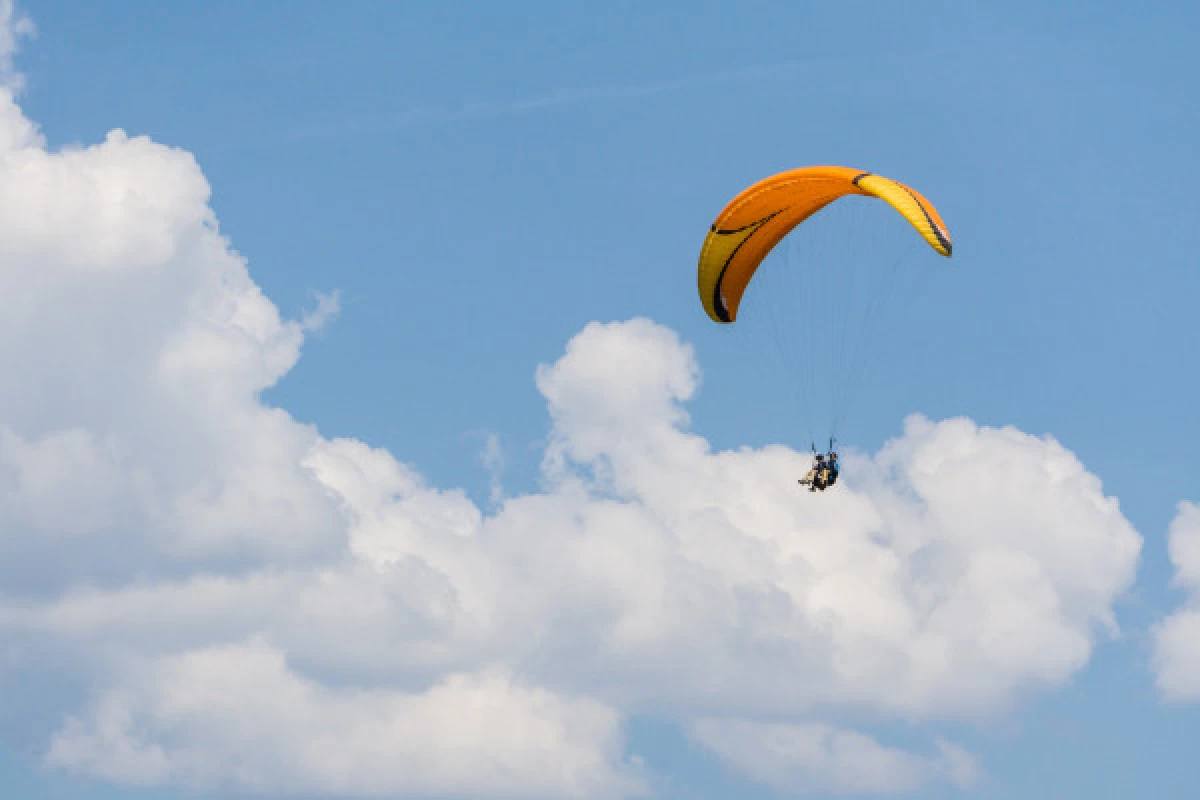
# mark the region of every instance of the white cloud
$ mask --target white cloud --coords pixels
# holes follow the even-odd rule
[[[24,84],[24,77],[14,68],[14,57],[19,48],[21,38],[35,35],[36,28],[31,19],[16,8],[13,0],[0,0],[0,85],[13,91],[20,91]]]
[[[1168,530],[1169,557],[1176,570],[1175,584],[1187,592],[1187,598],[1183,606],[1165,618],[1154,630],[1154,665],[1158,688],[1167,699],[1174,701],[1200,701],[1200,505],[1182,501]]]
[[[458,626],[462,568],[452,547],[443,553],[449,577],[437,569],[436,549],[447,535],[468,535],[480,525],[480,513],[461,492],[427,489],[415,472],[357,442],[327,441],[259,396],[297,361],[305,333],[320,328],[337,310],[337,294],[318,298],[314,311],[299,321],[283,321],[216,228],[206,179],[190,154],[117,131],[97,146],[52,152],[6,91],[0,92],[0,284],[10,304],[0,324],[0,358],[12,379],[0,387],[0,643],[6,656],[0,691],[30,672],[59,677],[63,686],[95,686],[90,705],[56,710],[72,715],[48,746],[47,763],[119,782],[227,786],[275,791],[585,796],[636,793],[641,782],[620,755],[621,714],[599,701],[521,683],[487,661],[476,632]],[[371,509],[386,500],[379,516],[351,514],[357,504]],[[226,696],[227,705],[188,700]]]
[[[605,670],[653,679],[655,696],[672,695],[684,704],[712,703],[715,695],[734,706],[802,712],[824,704],[859,705],[924,716],[969,715],[1005,707],[1025,689],[1058,685],[1085,664],[1096,631],[1114,629],[1110,601],[1131,583],[1141,539],[1078,460],[1054,441],[956,419],[937,424],[914,416],[903,435],[873,458],[851,453],[842,490],[821,496],[797,495],[793,478],[807,466],[806,456],[781,447],[713,454],[704,439],[680,429],[687,417],[679,404],[695,390],[697,369],[690,351],[670,332],[643,319],[624,324],[588,326],[558,363],[538,372],[555,424],[549,469],[561,480],[555,495],[588,497],[572,520],[546,525],[522,519],[520,529],[553,529],[556,571],[578,570],[570,582],[579,591],[601,582],[600,596],[626,597],[596,634]],[[530,497],[487,523],[501,541],[519,508],[550,500]],[[802,665],[806,680],[789,679]]]
[[[489,502],[494,506],[504,498],[503,475],[505,467],[505,456],[498,436],[494,433],[489,432],[486,436],[484,448],[480,455],[481,463],[489,475]]]
[[[61,587],[89,573],[91,579],[109,583],[150,569],[188,572],[197,559],[244,564],[325,558],[344,545],[334,504],[300,462],[317,438],[315,432],[255,399],[294,364],[306,329],[334,311],[336,299],[319,301],[316,316],[301,322],[283,322],[216,229],[207,182],[190,154],[116,131],[98,146],[51,153],[5,89],[0,92],[0,288],[8,301],[0,322],[0,363],[19,380],[0,381],[0,469],[10,478],[0,485],[0,526],[25,533],[0,539],[0,574],[26,586]],[[73,536],[70,558],[61,553],[63,536]],[[62,504],[64,494],[79,500]]]
[[[972,756],[949,742],[937,741],[937,755],[924,756],[884,746],[868,736],[822,724],[759,723],[722,719],[700,719],[691,726],[691,737],[717,754],[721,760],[761,783],[787,794],[829,793],[890,794],[908,793],[934,782],[948,782],[965,789],[975,781],[978,769]]]
[[[544,690],[520,687],[501,671],[474,675],[449,675],[420,694],[383,689],[330,689],[289,670],[284,654],[258,640],[160,659],[132,670],[128,684],[100,695],[84,720],[72,718],[53,739],[46,759],[49,764],[136,785],[174,784],[199,789],[231,788],[269,794],[282,793],[394,796],[398,793],[546,797],[610,797],[639,793],[641,784],[634,768],[614,772],[611,765],[619,756],[618,714],[591,700],[562,698]]]
[[[1085,665],[1096,634],[1113,629],[1111,603],[1131,581],[1140,539],[1078,461],[1054,441],[954,420],[936,424],[914,416],[904,434],[873,457],[850,454],[842,487],[817,497],[794,488],[807,457],[782,447],[714,453],[704,440],[681,429],[698,373],[690,350],[664,327],[637,320],[589,327],[573,340],[562,359],[538,372],[555,422],[543,492],[509,499],[487,516],[462,491],[437,489],[386,452],[352,440],[313,439],[300,464],[337,504],[346,549],[333,561],[220,575],[199,567],[188,580],[69,592],[52,602],[0,613],[0,624],[69,642],[94,659],[101,646],[120,655],[104,662],[110,688],[56,739],[53,762],[111,777],[199,781],[177,767],[211,744],[203,736],[170,753],[153,749],[166,735],[154,696],[130,700],[129,658],[171,665],[202,648],[224,648],[257,636],[307,675],[305,686],[339,697],[352,692],[397,692],[422,698],[430,685],[502,664],[559,698],[583,698],[622,716],[651,711],[700,722],[695,735],[761,780],[764,766],[728,750],[744,729],[784,736],[798,748],[772,768],[799,786],[849,787],[847,758],[877,759],[890,788],[961,778],[971,758],[945,742],[936,758],[885,747],[862,734],[809,724],[756,728],[755,714],[803,718],[862,709],[906,719],[968,718],[1009,709],[1024,691],[1055,687]],[[583,738],[596,746],[597,785],[626,785],[611,741]],[[220,750],[209,755],[204,780],[238,781],[248,767]],[[632,352],[657,366],[618,377],[607,372]],[[279,758],[264,731],[238,757]],[[268,765],[253,779],[280,792],[296,788]],[[145,741],[128,737],[116,722],[149,732]],[[129,763],[119,775],[97,765]]]
[[[298,360],[305,336],[337,312],[336,293],[301,320],[283,320],[218,230],[206,180],[190,154],[117,131],[95,146],[52,152],[7,91],[0,90],[0,297],[0,365],[21,380],[0,381],[0,647],[30,670],[91,693],[81,704],[72,692],[57,693],[48,763],[115,782],[239,788],[271,793],[595,796],[636,793],[643,785],[621,735],[623,721],[642,713],[669,714],[725,758],[761,779],[837,789],[855,763],[875,763],[895,786],[962,780],[975,770],[970,756],[944,742],[933,756],[886,747],[864,734],[811,722],[859,712],[903,721],[931,738],[939,720],[1006,712],[1027,692],[1056,688],[1085,665],[1096,637],[1115,630],[1111,606],[1132,580],[1141,540],[1091,473],[1052,438],[914,416],[879,454],[847,453],[842,484],[820,496],[797,491],[808,457],[783,446],[717,452],[688,426],[686,407],[701,379],[694,352],[673,331],[646,319],[588,325],[536,376],[553,424],[540,491],[511,497],[498,492],[499,449],[486,451],[497,476],[495,507],[484,512],[461,489],[430,486],[415,467],[361,441],[331,440],[260,398]],[[768,764],[730,748],[738,731],[782,743]]]
[[[1170,560],[1177,570],[1176,583],[1183,588],[1200,592],[1200,505],[1182,501],[1178,506],[1177,513],[1168,530],[1168,549]]]

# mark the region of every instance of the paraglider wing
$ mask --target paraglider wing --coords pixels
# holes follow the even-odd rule
[[[892,206],[916,229],[936,252],[948,257],[952,249],[949,234],[935,208],[920,194],[906,186],[878,175],[846,167],[818,166],[787,171],[765,179],[749,187],[736,196],[718,216],[706,238],[699,257],[698,284],[701,301],[710,318],[723,324],[735,321],[742,296],[755,271],[773,247],[793,229],[825,206],[844,196],[853,194],[878,197]]]

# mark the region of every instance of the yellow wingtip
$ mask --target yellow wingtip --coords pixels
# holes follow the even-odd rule
[[[900,183],[878,175],[868,174],[855,179],[856,185],[864,191],[885,201],[906,219],[922,236],[932,249],[944,256],[951,257],[953,249],[951,238],[937,211],[930,202],[914,190]]]

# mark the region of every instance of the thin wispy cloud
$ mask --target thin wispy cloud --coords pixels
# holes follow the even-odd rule
[[[298,141],[343,136],[388,133],[422,125],[438,125],[515,116],[593,103],[648,98],[710,85],[784,79],[803,71],[810,72],[828,70],[849,62],[849,58],[823,58],[819,59],[794,59],[769,63],[749,65],[673,78],[659,79],[636,83],[561,88],[527,97],[496,101],[486,100],[465,102],[457,105],[426,106],[314,123],[295,127],[288,132],[287,138]],[[886,61],[902,58],[906,60],[949,52],[945,49],[877,55],[875,60]]]

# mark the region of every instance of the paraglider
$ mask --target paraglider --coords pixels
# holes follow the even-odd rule
[[[836,483],[839,474],[838,457],[836,452],[831,449],[827,454],[815,453],[814,464],[805,476],[797,481],[802,485],[807,485],[810,491],[823,491]]]
[[[710,320],[726,326],[736,321],[743,296],[759,268],[778,243],[817,212],[841,198],[852,196],[871,197],[883,200],[904,218],[936,253],[950,258],[953,246],[945,225],[935,207],[915,189],[871,172],[840,166],[812,166],[786,171],[752,184],[732,199],[714,220],[701,248],[698,266],[698,289],[701,303]],[[812,470],[798,482],[816,492],[832,486],[838,478],[837,455],[832,449],[832,436],[829,454],[818,454]],[[811,360],[815,354],[808,339],[792,357]],[[830,359],[850,358],[852,348],[833,347]],[[826,264],[805,264],[802,268],[817,271],[828,269]],[[841,397],[835,386],[824,389],[832,397]],[[848,326],[840,314],[832,323]]]
[[[823,490],[825,487],[825,477],[827,474],[827,467],[824,454],[816,452],[813,466],[804,477],[798,480],[798,483],[809,486],[809,491]]]

